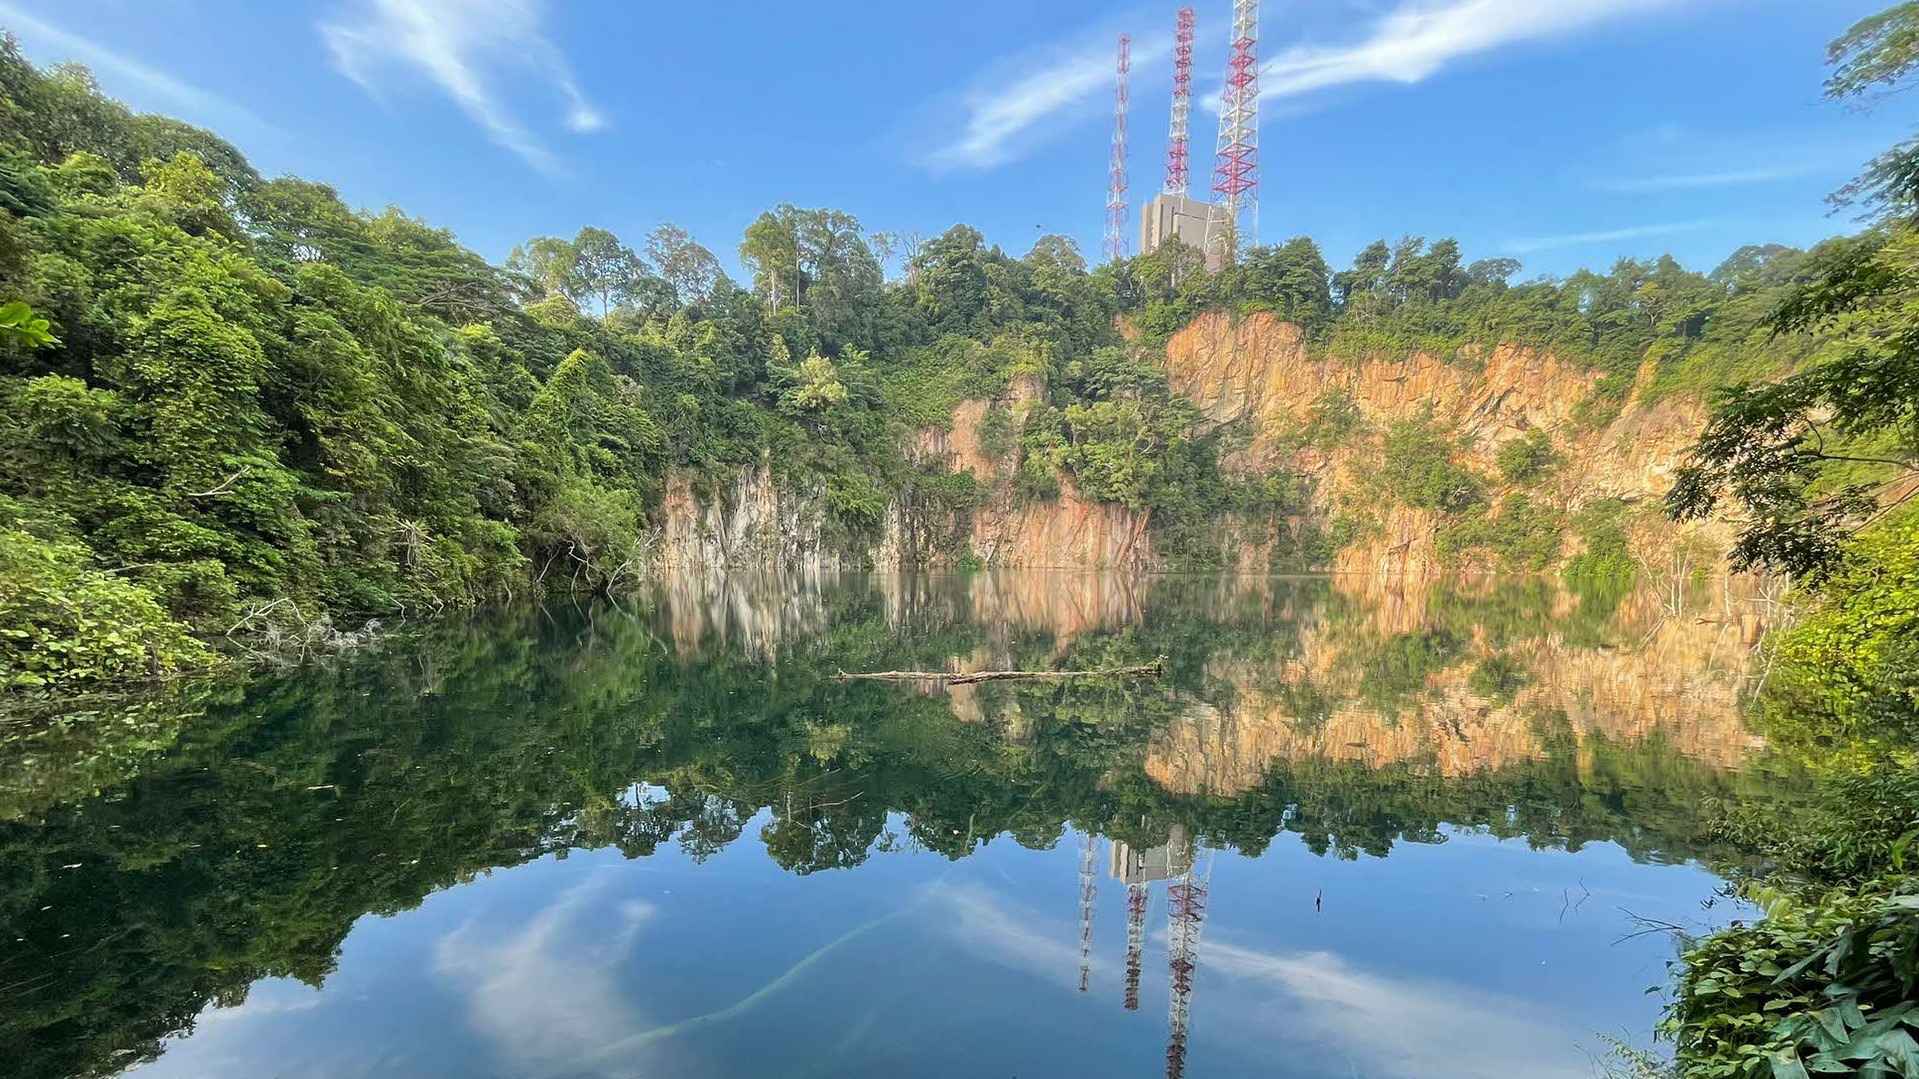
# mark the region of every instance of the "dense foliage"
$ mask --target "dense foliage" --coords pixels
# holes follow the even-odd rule
[[[33,69],[8,38],[0,52],[0,520],[6,536],[0,684],[32,685],[168,671],[210,656],[190,639],[313,621],[318,611],[372,612],[469,603],[541,587],[612,590],[636,579],[649,515],[674,467],[699,480],[765,464],[800,491],[816,491],[840,529],[875,530],[889,498],[915,482],[899,447],[939,400],[1001,382],[1022,365],[1039,374],[1113,344],[1113,305],[1066,240],[1046,238],[1024,259],[1009,258],[963,227],[911,251],[909,280],[885,286],[880,261],[853,217],[781,206],[754,224],[740,253],[755,275],[753,291],[729,281],[711,253],[670,225],[653,232],[642,256],[602,229],[529,241],[500,269],[401,211],[353,212],[324,184],[260,177],[229,144],[181,123],[134,114],[101,96],[83,68]],[[1113,427],[1073,439],[1098,496],[1138,503],[1153,482],[1089,443]],[[1158,411],[1163,385],[1120,405],[1113,390],[1089,409]],[[81,585],[70,606],[47,610],[40,598]],[[1056,412],[1078,400],[1061,388]]]
[[[1919,491],[1919,326],[1912,301],[1919,272],[1919,153],[1909,141],[1883,156],[1840,198],[1862,200],[1879,218],[1871,232],[1820,251],[1805,267],[1806,276],[1769,321],[1778,332],[1827,329],[1829,342],[1814,362],[1782,379],[1736,383],[1723,391],[1668,500],[1675,517],[1700,517],[1729,503],[1743,515],[1734,563],[1790,570],[1804,587],[1807,615],[1779,644],[1780,677],[1762,715],[1778,751],[1798,756],[1827,777],[1814,803],[1792,810],[1733,806],[1722,830],[1771,859],[1771,872],[1743,886],[1767,916],[1689,944],[1668,1023],[1684,1074],[1747,1079],[1806,1079],[1808,1075],[1919,1076],[1919,906],[1909,861],[1919,840],[1919,516],[1908,504]],[[1905,3],[1863,21],[1833,44],[1830,95],[1844,100],[1904,88],[1919,65],[1919,4]]]

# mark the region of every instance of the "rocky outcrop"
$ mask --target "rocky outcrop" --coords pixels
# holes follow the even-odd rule
[[[1224,465],[1245,475],[1284,470],[1310,481],[1311,513],[1282,525],[1292,533],[1345,530],[1328,569],[1344,573],[1425,575],[1490,567],[1486,555],[1442,560],[1436,542],[1441,516],[1382,497],[1377,485],[1384,433],[1400,420],[1422,419],[1459,444],[1459,462],[1492,481],[1491,503],[1518,489],[1498,482],[1499,449],[1534,430],[1547,433],[1564,464],[1524,493],[1568,516],[1602,498],[1650,508],[1668,489],[1675,464],[1704,421],[1703,406],[1689,397],[1651,398],[1645,391],[1657,369],[1649,362],[1623,407],[1595,408],[1596,373],[1536,349],[1506,344],[1446,359],[1421,352],[1404,358],[1341,359],[1315,353],[1296,326],[1258,314],[1202,316],[1171,339],[1164,359],[1172,387],[1195,401],[1209,425],[1242,425],[1252,436]],[[1023,375],[996,399],[959,402],[947,423],[915,431],[905,452],[916,464],[971,474],[984,492],[980,505],[965,510],[917,504],[909,495],[894,499],[873,536],[829,542],[824,506],[812,493],[784,489],[765,467],[744,471],[725,489],[698,494],[684,476],[671,480],[652,543],[655,566],[766,570],[778,567],[901,569],[958,565],[1133,570],[1165,568],[1155,551],[1149,514],[1083,498],[1065,476],[1055,498],[1027,498],[1016,481],[1017,457],[990,447],[989,423],[1003,423],[1000,441],[1011,443],[1046,391],[1038,379]],[[1636,515],[1633,539],[1643,562],[1660,563],[1692,536],[1714,551],[1728,546],[1722,525],[1673,526],[1651,512]],[[1267,570],[1280,533],[1271,522],[1222,523],[1222,564],[1248,574]],[[1314,430],[1315,408],[1330,399],[1344,400],[1358,414],[1357,428],[1332,439]]]
[[[993,410],[1003,410],[1011,438],[1016,439],[1030,409],[1042,398],[1045,387],[1032,377],[1020,377],[996,400],[965,400],[955,407],[948,428],[923,430],[917,433],[913,456],[921,462],[940,462],[952,472],[970,472],[987,489],[986,501],[959,527],[965,538],[961,556],[984,566],[1138,570],[1153,567],[1147,515],[1115,505],[1087,500],[1080,495],[1069,478],[1060,476],[1058,496],[1048,499],[1023,499],[1013,478],[1014,458],[991,456],[984,447],[983,428]],[[905,513],[897,513],[888,521],[887,565],[913,565],[913,543],[892,538],[896,531],[903,536],[910,532]],[[919,562],[952,561],[936,554]]]
[[[647,544],[650,566],[659,574],[677,574],[687,570],[709,570],[732,573],[750,571],[769,572],[797,568],[832,570],[858,561],[825,542],[825,514],[817,498],[777,483],[766,466],[740,472],[727,489],[703,497],[696,493],[689,477],[679,472],[669,477],[665,498],[658,512],[658,522]]]
[[[1463,354],[1450,362],[1423,352],[1404,358],[1336,359],[1312,353],[1297,327],[1259,312],[1245,317],[1206,314],[1173,337],[1167,348],[1167,370],[1173,387],[1194,400],[1211,423],[1246,423],[1253,441],[1228,464],[1248,472],[1290,467],[1313,480],[1319,511],[1325,519],[1356,510],[1371,525],[1341,550],[1332,569],[1344,572],[1421,573],[1476,567],[1441,564],[1433,543],[1439,521],[1433,512],[1380,502],[1367,483],[1382,459],[1381,434],[1396,421],[1426,418],[1462,444],[1461,462],[1485,476],[1497,476],[1496,459],[1500,448],[1534,430],[1548,434],[1566,464],[1534,494],[1569,512],[1598,499],[1616,498],[1643,505],[1659,499],[1670,486],[1672,469],[1705,420],[1700,402],[1685,398],[1645,399],[1654,369],[1649,362],[1622,409],[1609,422],[1595,423],[1590,415],[1598,375],[1535,349],[1510,344]],[[1363,422],[1362,429],[1330,445],[1307,438],[1317,404],[1339,396],[1350,402]],[[1649,557],[1670,548],[1683,536],[1698,533],[1717,550],[1726,542],[1719,527],[1681,529],[1660,523],[1640,526],[1639,544]]]

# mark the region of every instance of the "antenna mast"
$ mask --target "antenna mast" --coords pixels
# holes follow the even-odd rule
[[[1242,207],[1251,206],[1254,235],[1257,239],[1258,122],[1259,72],[1257,60],[1258,24],[1258,0],[1235,0],[1228,74],[1223,89],[1213,189],[1218,210],[1208,218],[1208,247],[1224,261],[1231,261],[1237,254]]]
[[[1126,255],[1127,191],[1126,156],[1127,152],[1127,110],[1129,98],[1130,36],[1122,33],[1118,39],[1118,51],[1114,126],[1105,236],[1106,258],[1110,261],[1117,261]]]
[[[1191,74],[1194,44],[1195,10],[1189,6],[1180,9],[1177,14],[1174,54],[1174,74],[1169,144],[1166,163],[1165,192],[1182,198],[1189,195],[1189,161],[1188,138],[1191,86]]]
[[[1127,946],[1123,1004],[1126,1011],[1137,1011],[1139,1007],[1139,994],[1145,920],[1150,893],[1145,882],[1128,885],[1128,899]]]
[[[1095,836],[1090,830],[1086,835],[1082,854],[1079,883],[1080,893],[1080,959],[1078,989],[1082,993],[1088,992],[1090,977],[1092,924],[1095,893],[1094,870]]]
[[[1184,1074],[1193,979],[1197,966],[1197,947],[1207,905],[1210,867],[1198,868],[1195,863],[1200,852],[1196,844],[1186,842],[1183,835],[1174,833],[1173,865],[1182,869],[1168,887],[1169,935],[1168,949],[1170,973],[1169,1002],[1169,1030],[1166,1058],[1166,1079],[1182,1079]]]

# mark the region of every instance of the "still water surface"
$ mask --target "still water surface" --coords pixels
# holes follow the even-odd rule
[[[1708,832],[1712,798],[1786,795],[1794,781],[1756,768],[1762,745],[1740,721],[1762,623],[1758,608],[1723,586],[1577,597],[1536,581],[1431,583],[983,574],[764,582],[681,581],[631,605],[552,606],[418,629],[334,666],[181,691],[73,732],[10,740],[0,763],[0,1050],[8,1076],[258,1077],[899,1076],[1487,1077],[1592,1075],[1610,1035],[1644,1043],[1673,944],[1636,918],[1707,928],[1739,914],[1716,893],[1735,860]],[[1165,681],[990,684],[944,690],[833,679],[842,670],[1108,666],[1168,658]]]

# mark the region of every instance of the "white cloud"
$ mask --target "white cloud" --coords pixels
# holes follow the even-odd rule
[[[946,907],[938,927],[979,957],[1066,985],[1076,984],[1080,958],[1074,926],[1025,910],[1010,909],[1002,896],[980,885],[963,883],[943,885],[925,895]],[[1108,968],[1105,959],[1091,956],[1090,969],[1102,973]]]
[[[1561,37],[1619,17],[1677,6],[1679,0],[1411,0],[1375,20],[1363,40],[1339,46],[1300,45],[1283,52],[1262,68],[1261,97],[1287,98],[1358,82],[1420,83],[1463,57],[1523,42]]]
[[[1694,231],[1716,224],[1714,218],[1690,221],[1642,225],[1590,232],[1509,240],[1503,245],[1506,251],[1517,254],[1525,254],[1571,247],[1584,246]]]
[[[465,996],[470,1025],[508,1057],[529,1064],[555,1064],[611,1043],[642,1025],[618,980],[618,967],[628,959],[637,931],[658,912],[649,904],[607,896],[608,875],[599,875],[567,890],[517,932],[491,939],[477,924],[469,923],[442,938],[436,945],[434,971],[448,988]]]
[[[1200,965],[1208,974],[1268,987],[1279,994],[1258,1004],[1249,1025],[1298,1031],[1376,1074],[1417,1075],[1431,1079],[1478,1079],[1493,1075],[1521,1075],[1543,1079],[1589,1079],[1590,1059],[1576,1047],[1583,1030],[1525,1000],[1477,991],[1460,985],[1398,978],[1357,969],[1338,956],[1323,952],[1276,954],[1216,941],[1202,947]],[[1274,1047],[1297,1059],[1298,1047],[1281,1042]]]
[[[1015,159],[1061,122],[1109,108],[1115,80],[1116,34],[1094,43],[1057,46],[995,67],[975,80],[973,88],[959,96],[965,116],[954,139],[925,156],[922,163],[935,171],[992,169]],[[1166,44],[1134,40],[1131,57],[1136,84],[1143,66],[1164,58],[1171,50]]]
[[[589,133],[605,126],[605,118],[584,95],[562,53],[540,28],[543,0],[359,0],[356,13],[321,24],[320,29],[340,71],[374,97],[381,97],[374,73],[383,64],[415,69],[435,83],[495,141],[543,172],[559,172],[559,161],[503,101],[504,85],[516,74],[530,74],[560,96],[565,128],[577,133]]]
[[[8,3],[0,2],[0,17],[6,27],[24,40],[37,43],[87,65],[98,73],[135,83],[189,111],[207,122],[241,122],[267,132],[278,130],[239,104],[183,82],[164,72],[89,39],[36,18]]]

